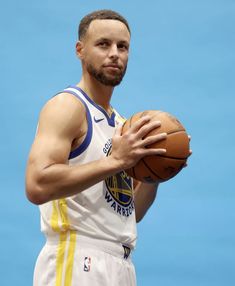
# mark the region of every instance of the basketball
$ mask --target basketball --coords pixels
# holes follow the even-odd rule
[[[184,127],[177,118],[167,112],[154,110],[150,110],[142,112],[134,114],[130,119],[126,120],[123,126],[122,133],[123,134],[131,127],[133,123],[145,115],[149,115],[152,119],[150,121],[161,121],[161,126],[149,132],[146,136],[150,136],[165,132],[167,134],[167,138],[145,147],[147,148],[162,148],[166,149],[166,153],[163,155],[153,155],[144,157],[133,167],[127,170],[125,170],[128,175],[140,181],[150,183],[159,182],[163,182],[168,180],[172,178],[178,174],[184,166],[190,154],[189,144],[189,140],[188,135]]]

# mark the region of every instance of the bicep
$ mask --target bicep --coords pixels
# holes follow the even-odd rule
[[[50,101],[43,109],[40,115],[38,127],[36,136],[30,152],[28,163],[27,173],[37,173],[46,168],[54,164],[67,164],[72,143],[75,137],[79,137],[79,127],[82,123],[85,117],[84,109],[81,103],[80,103],[75,99],[61,96]]]
[[[32,146],[29,157],[29,164],[32,168],[43,169],[48,167],[53,164],[60,163],[65,164],[67,161],[69,154],[70,150],[71,142],[68,137],[58,136],[58,134],[52,134],[45,132],[41,134],[36,136],[35,140]]]

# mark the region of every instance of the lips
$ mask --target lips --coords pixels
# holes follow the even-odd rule
[[[119,65],[115,64],[108,64],[103,66],[106,68],[110,68],[117,69],[121,70],[121,67]]]

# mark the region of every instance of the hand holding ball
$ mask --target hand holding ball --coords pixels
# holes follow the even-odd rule
[[[149,132],[145,138],[149,136],[155,135],[161,133],[167,133],[167,138],[163,140],[159,141],[148,146],[145,148],[161,148],[166,149],[166,153],[162,155],[155,155],[143,157],[135,166],[127,170],[126,169],[127,174],[136,179],[143,182],[153,183],[157,181],[160,182],[166,181],[172,178],[179,173],[184,166],[190,154],[189,143],[189,138],[184,127],[175,117],[168,113],[161,111],[150,110],[148,111],[140,112],[135,114],[125,122],[123,126],[122,133],[123,134],[131,127],[133,123],[145,115],[149,115],[151,117],[151,121],[161,121],[161,126]]]

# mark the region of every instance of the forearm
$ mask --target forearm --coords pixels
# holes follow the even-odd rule
[[[105,178],[114,174],[120,171],[121,167],[110,157],[106,157],[86,164],[80,165],[72,166],[64,164],[54,164],[40,171],[33,173],[28,173],[26,179],[26,190],[29,200],[37,204],[41,204],[51,200],[58,199],[74,195],[105,179]]]
[[[144,183],[139,182],[135,188],[134,191],[135,210],[136,212],[136,221],[138,222],[143,218],[147,211],[155,200],[157,194],[157,190],[159,185],[158,183],[154,184],[150,184]]]

